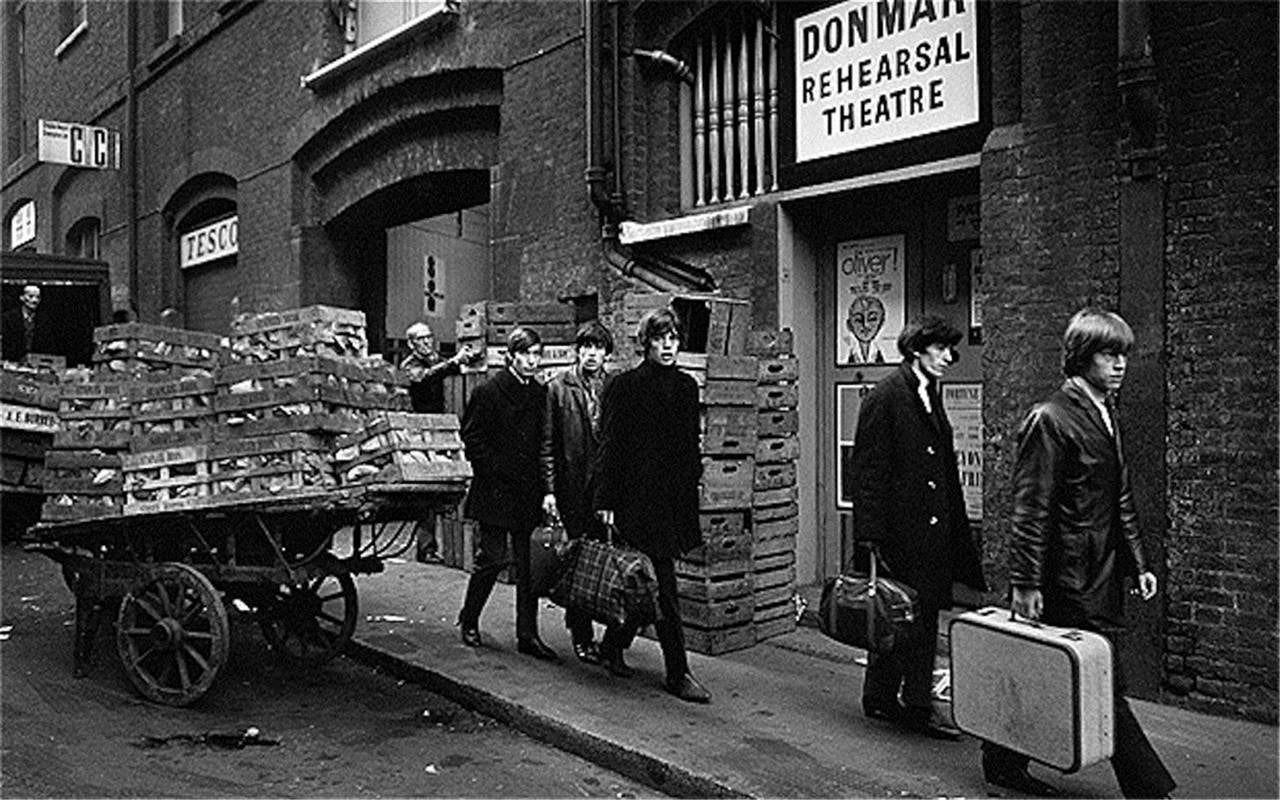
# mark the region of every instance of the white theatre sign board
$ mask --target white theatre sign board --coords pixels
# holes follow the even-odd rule
[[[975,0],[850,0],[798,18],[795,24],[795,94],[796,162],[800,162],[863,149],[970,124],[980,120],[976,10]]]

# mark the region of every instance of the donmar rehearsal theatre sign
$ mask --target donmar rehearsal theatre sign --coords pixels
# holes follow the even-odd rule
[[[974,123],[980,119],[976,3],[972,0],[850,0],[798,18],[795,31],[796,52],[796,162],[800,162],[863,149]]]

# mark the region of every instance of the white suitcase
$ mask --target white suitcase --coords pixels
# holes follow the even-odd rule
[[[949,626],[952,706],[954,721],[962,731],[1003,746],[1068,774],[1112,756],[1114,735],[1111,649],[1108,640],[1097,633],[1052,627],[1013,618],[1009,610],[989,607],[955,616]]]

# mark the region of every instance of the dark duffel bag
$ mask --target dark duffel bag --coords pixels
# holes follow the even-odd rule
[[[837,641],[877,653],[890,652],[916,617],[916,591],[909,586],[879,574],[878,553],[872,550],[870,575],[846,574],[827,579],[824,585],[819,608],[819,626],[823,633]]]

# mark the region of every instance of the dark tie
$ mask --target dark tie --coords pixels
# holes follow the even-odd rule
[[[1112,436],[1118,451],[1120,446],[1120,430],[1117,406],[1112,396],[1108,395],[1104,401],[1109,417]]]

